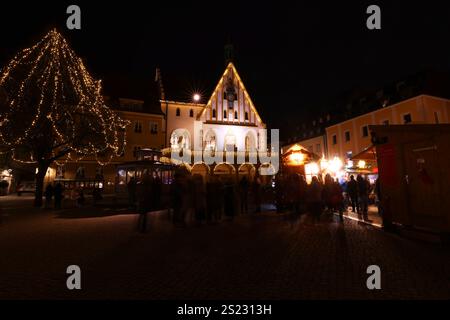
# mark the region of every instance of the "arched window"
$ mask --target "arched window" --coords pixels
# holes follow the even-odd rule
[[[206,152],[207,151],[215,151],[216,149],[216,136],[214,131],[210,129],[211,130],[208,130],[205,136],[204,144]]]
[[[212,118],[216,118],[216,109],[213,109],[212,112]]]
[[[247,110],[245,113],[245,120],[248,121],[249,120],[249,116]]]
[[[190,117],[194,117],[194,113],[193,109],[190,109],[189,115]]]
[[[177,129],[171,134],[171,138],[170,140],[171,144],[171,148],[175,149],[176,150],[185,149],[189,149],[190,147],[190,142],[189,133],[184,129]]]
[[[246,136],[245,137],[245,150],[246,152],[255,151],[256,149],[256,140],[254,135],[252,132],[248,132]]]
[[[224,109],[223,118],[226,119],[228,118],[227,113],[226,109],[225,111]]]
[[[180,108],[177,108],[176,111],[176,116],[179,117],[180,115]]]
[[[225,136],[224,151],[230,152],[235,150],[236,144],[236,137],[232,134],[228,134]]]
[[[234,117],[237,121],[238,117],[238,113],[236,110],[234,113]]]

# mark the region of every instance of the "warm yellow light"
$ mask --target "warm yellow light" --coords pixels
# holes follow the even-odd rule
[[[320,161],[320,167],[322,170],[326,170],[328,168],[329,164],[328,160],[323,156],[321,160]]]
[[[289,149],[289,150],[294,151],[301,151],[303,149],[300,145],[296,144]]]
[[[304,157],[303,153],[299,152],[293,152],[289,157],[289,162],[294,165],[299,165],[303,164],[304,158]]]
[[[364,169],[366,166],[366,162],[363,160],[359,160],[358,163],[358,168],[360,169]]]
[[[309,163],[305,164],[305,174],[308,175],[318,175],[320,170],[318,164],[314,162]]]
[[[337,157],[335,157],[329,162],[328,166],[328,170],[333,173],[336,174],[337,174],[341,171],[343,167],[343,163],[341,159]]]

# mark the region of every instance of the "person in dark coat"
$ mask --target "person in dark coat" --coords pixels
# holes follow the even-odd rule
[[[54,189],[51,183],[47,185],[45,192],[45,208],[50,209],[53,198],[54,193]]]
[[[173,221],[174,225],[180,225],[185,226],[184,205],[183,198],[184,200],[185,184],[184,177],[180,172],[176,172],[174,176],[174,180],[171,186],[171,199],[173,211]]]
[[[77,192],[77,194],[76,203],[77,207],[82,207],[85,203],[85,201],[84,192],[82,188],[79,188]]]
[[[350,176],[350,181],[348,181],[347,186],[347,192],[352,208],[352,212],[356,212],[359,213],[358,193],[358,186],[356,181],[353,175]]]
[[[308,197],[310,212],[312,215],[315,222],[319,222],[320,221],[320,217],[322,213],[322,194],[323,188],[319,180],[316,176],[314,176],[308,189]]]
[[[368,220],[368,205],[370,188],[370,184],[368,180],[364,178],[360,175],[359,176],[358,174],[357,179],[358,201],[360,205],[363,217],[364,220]]]
[[[343,218],[344,202],[343,190],[337,178],[336,181],[333,182],[331,196],[331,205],[334,211],[336,211],[339,213],[340,221],[343,222]]]
[[[193,182],[193,201],[195,221],[199,226],[206,218],[206,190],[205,186],[203,182],[203,177],[198,174],[194,174],[192,178]]]
[[[138,230],[143,233],[147,232],[147,213],[151,211],[152,207],[152,189],[153,179],[150,175],[145,175],[142,180],[139,189],[139,201],[138,199],[139,208]]]
[[[161,210],[162,206],[162,200],[161,202],[162,196],[162,182],[159,176],[157,174],[152,180],[152,184],[151,188],[152,194],[152,211],[156,211]]]
[[[378,177],[375,182],[375,187],[376,199],[377,197],[376,201],[378,208],[378,213],[382,219],[383,217],[382,199],[380,181]]]
[[[255,205],[255,212],[257,213],[261,212],[261,181],[259,176],[257,175],[255,175],[253,183],[253,194]]]
[[[131,178],[127,185],[128,193],[129,208],[133,210],[136,206],[136,196],[137,186],[136,179],[133,177],[131,177]]]
[[[284,209],[285,205],[285,198],[286,198],[284,190],[285,185],[285,181],[284,176],[280,173],[278,173],[275,178],[275,201],[277,213],[282,213]]]
[[[249,184],[248,180],[246,176],[245,176],[240,180],[239,185],[239,190],[241,209],[241,213],[249,214],[248,213],[248,200]]]
[[[235,193],[234,186],[232,182],[233,181],[228,180],[225,184],[224,191],[224,207],[225,215],[231,218],[232,219],[234,219],[235,213],[235,207],[234,209],[235,203]]]
[[[55,209],[61,209],[61,204],[63,196],[63,188],[62,184],[58,182],[54,188],[54,205]]]
[[[334,208],[332,200],[334,184],[334,182],[330,174],[326,174],[325,176],[322,194],[322,199],[324,204],[325,204],[328,213],[333,213]]]
[[[306,179],[304,175],[300,175],[299,178],[298,198],[299,212],[301,214],[305,212],[306,208],[307,193],[308,185]]]

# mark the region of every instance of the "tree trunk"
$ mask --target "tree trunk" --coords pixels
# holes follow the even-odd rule
[[[37,207],[42,207],[43,201],[42,199],[44,186],[44,181],[46,173],[48,169],[49,165],[47,162],[39,162],[38,165],[38,171],[36,174],[36,186],[35,195],[34,206]]]

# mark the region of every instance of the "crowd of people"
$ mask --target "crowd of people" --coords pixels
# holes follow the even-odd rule
[[[46,186],[44,193],[45,202],[44,203],[44,209],[51,209],[53,204],[53,209],[61,209],[63,200],[67,192],[61,183],[57,182],[56,184],[50,183]],[[69,197],[74,200],[76,207],[80,208],[86,205],[85,190],[81,187],[70,190]],[[92,200],[95,205],[102,198],[101,192],[99,188],[94,188],[92,191]]]
[[[184,226],[188,223],[193,223],[199,225],[206,223],[216,223],[225,218],[233,220],[236,215],[261,212],[262,187],[261,176],[255,175],[254,177],[244,176],[239,179],[231,176],[224,176],[211,175],[206,178],[198,174],[192,175],[188,173],[176,172],[169,189],[164,189],[160,178],[156,175],[146,176],[139,180],[131,178],[127,185],[129,206],[141,213],[139,221],[139,229],[144,231],[147,224],[147,212],[169,209],[170,218],[175,225]],[[307,183],[305,176],[298,174],[277,175],[275,179],[275,189],[273,200],[278,212],[287,211],[295,215],[309,213],[317,223],[320,219],[321,215],[325,213],[338,213],[342,222],[344,213],[350,207],[362,220],[368,220],[369,195],[373,188],[367,179],[361,175],[357,175],[356,179],[352,174],[347,181],[340,182],[329,175],[312,177],[311,182]]]
[[[64,197],[63,187],[61,183],[57,183],[54,187],[53,184],[48,184],[45,189],[44,194],[45,199],[44,208],[49,209],[52,207],[52,202],[54,202],[54,208],[57,209],[61,209],[63,197]]]
[[[261,208],[261,182],[258,176],[251,180],[245,176],[237,182],[233,178],[226,176],[211,176],[206,179],[201,175],[197,174],[192,175],[182,172],[176,172],[169,190],[164,190],[159,176],[147,176],[139,181],[132,177],[127,185],[128,191],[129,206],[141,213],[139,228],[145,230],[147,212],[169,208],[170,218],[175,225],[182,226],[192,222],[198,225],[206,223],[216,223],[225,218],[232,220],[238,214],[250,214],[250,198],[255,212],[259,212]]]
[[[343,220],[343,213],[350,207],[353,212],[357,213],[361,220],[368,220],[369,195],[373,189],[368,179],[359,174],[355,180],[354,175],[350,175],[349,180],[341,182],[337,179],[333,179],[330,174],[326,174],[323,180],[318,176],[313,176],[309,185],[304,176],[299,174],[291,174],[286,176],[278,175],[276,181],[276,199],[277,209],[279,212],[287,209],[298,214],[309,212],[317,222],[323,213],[339,213],[340,219]]]

